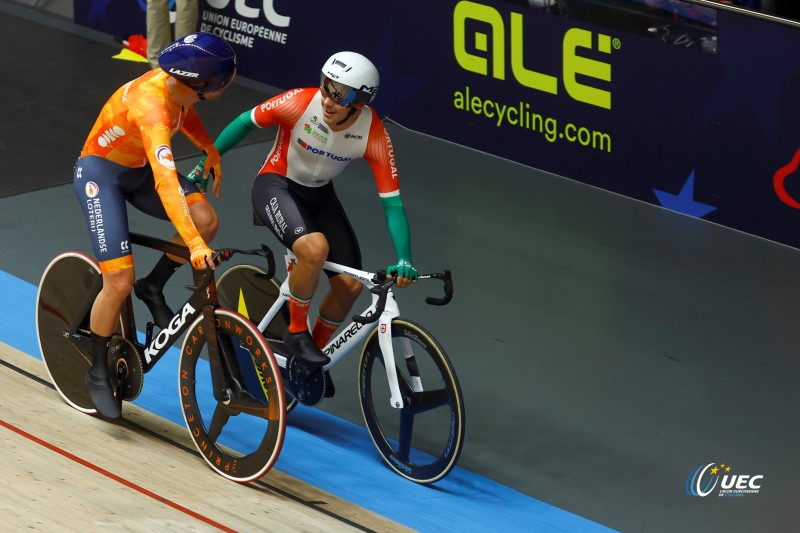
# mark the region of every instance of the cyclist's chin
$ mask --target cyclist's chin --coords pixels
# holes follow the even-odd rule
[[[224,89],[219,91],[213,92],[208,92],[204,94],[205,101],[206,100],[215,100],[219,99],[222,95],[224,91]]]
[[[335,126],[337,122],[341,121],[345,117],[347,113],[342,113],[340,109],[333,112],[329,112],[329,111],[323,108],[323,121],[329,126]]]

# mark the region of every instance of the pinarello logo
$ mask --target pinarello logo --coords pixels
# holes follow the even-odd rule
[[[166,145],[161,145],[156,148],[155,152],[157,161],[163,166],[171,170],[175,170],[176,168],[173,155],[170,146]]]
[[[85,193],[88,198],[95,198],[99,193],[99,187],[94,181],[88,181],[85,186]]]

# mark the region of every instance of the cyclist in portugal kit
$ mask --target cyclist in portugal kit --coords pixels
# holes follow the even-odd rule
[[[218,224],[216,212],[198,188],[177,172],[171,149],[171,136],[180,129],[205,154],[216,178],[214,193],[219,194],[220,163],[219,154],[192,105],[200,100],[217,99],[236,76],[235,52],[223,39],[207,33],[193,33],[166,47],[159,57],[160,66],[119,88],[105,104],[90,133],[74,168],[74,187],[88,226],[94,252],[102,272],[103,286],[92,307],[90,319],[93,363],[85,379],[91,398],[100,414],[116,419],[121,415],[108,377],[107,348],[117,325],[120,309],[134,285],[134,264],[130,249],[126,201],[149,215],[172,222],[178,232],[171,240],[189,247],[193,267],[202,269],[215,267],[211,261],[212,251],[206,244],[216,235]],[[136,294],[147,304],[160,328],[166,328],[173,315],[167,306],[162,293],[166,281],[184,260],[164,254],[149,275],[136,283]]]
[[[320,87],[294,89],[279,95],[241,114],[224,129],[214,143],[223,155],[256,127],[280,126],[275,142],[255,180],[252,189],[252,203],[258,217],[297,258],[290,277],[290,323],[284,338],[287,348],[311,367],[328,364],[329,358],[320,351],[342,322],[360,293],[361,284],[347,276],[327,272],[330,288],[320,306],[312,331],[308,332],[308,315],[311,299],[316,291],[324,261],[328,260],[361,269],[361,255],[355,234],[334,191],[332,181],[353,159],[362,158],[371,166],[397,256],[397,263],[388,267],[388,273],[397,277],[397,287],[407,287],[417,276],[417,270],[413,267],[408,223],[399,191],[398,176],[391,140],[378,114],[367,105],[377,95],[379,75],[374,65],[362,55],[354,52],[339,52],[330,57],[322,67]],[[192,180],[204,171],[202,160],[189,176]]]

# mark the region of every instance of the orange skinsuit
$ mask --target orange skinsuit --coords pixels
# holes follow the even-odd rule
[[[181,106],[172,100],[167,87],[168,74],[159,68],[154,69],[121,87],[111,96],[102,109],[82,149],[81,157],[94,155],[130,168],[143,167],[149,163],[153,172],[156,190],[171,221],[184,241],[191,251],[205,245],[189,214],[188,206],[199,201],[208,201],[201,193],[192,193],[185,199],[178,181],[176,168],[171,149],[171,136],[179,130],[183,132],[195,146],[203,150],[213,143],[203,126],[198,115],[192,106]],[[100,264],[104,273],[133,266],[132,255]]]

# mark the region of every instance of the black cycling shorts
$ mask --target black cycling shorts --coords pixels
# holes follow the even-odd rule
[[[74,168],[73,184],[76,195],[82,206],[95,256],[99,262],[114,260],[131,254],[129,239],[129,229],[126,202],[130,203],[139,210],[151,216],[168,221],[169,217],[155,188],[154,177],[149,164],[139,168],[129,168],[97,156],[87,156],[78,159]],[[178,173],[179,182],[186,196],[192,193],[199,193],[197,186]]]
[[[331,182],[321,187],[308,187],[300,185],[285,177],[275,173],[267,173],[256,176],[252,189],[252,202],[256,215],[273,233],[284,246],[291,250],[295,241],[302,236],[309,233],[320,232],[326,237],[329,245],[328,261],[359,269],[362,268],[361,252],[354,232],[341,204],[336,195]],[[337,274],[325,271],[329,278]]]

